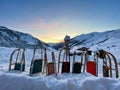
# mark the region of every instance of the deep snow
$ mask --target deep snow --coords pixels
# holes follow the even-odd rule
[[[91,75],[87,73],[82,73],[77,75],[73,74],[61,74],[57,76],[52,75],[50,76],[46,76],[32,77],[24,75],[13,74],[0,72],[0,90],[119,90],[120,86],[120,77],[119,79],[103,78],[98,77],[100,78]]]

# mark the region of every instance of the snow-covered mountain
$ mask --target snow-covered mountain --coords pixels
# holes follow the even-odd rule
[[[70,46],[72,47],[77,46],[85,46],[90,48],[95,47],[98,49],[108,49],[114,47],[119,47],[120,43],[119,44],[120,40],[120,29],[116,30],[114,30],[103,32],[94,32],[87,34],[83,34],[75,37],[71,39],[71,40]]]
[[[16,31],[14,31],[3,26],[0,26],[0,46],[5,47],[10,47],[25,48],[32,48],[35,47],[33,46],[37,44],[41,44],[41,43],[45,45],[48,45],[46,44],[45,43],[41,41],[29,34],[24,33]]]
[[[118,47],[120,46],[120,42],[119,44],[120,40],[120,29],[116,30],[114,30],[103,32],[94,32],[86,34],[82,34],[75,37],[71,39],[70,43],[70,47],[77,47],[84,46],[89,48],[96,47],[98,49],[106,49]],[[60,47],[57,47],[59,45],[58,44],[54,45],[55,49],[56,47],[58,48]]]

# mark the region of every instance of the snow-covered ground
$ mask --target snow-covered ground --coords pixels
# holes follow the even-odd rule
[[[7,48],[1,47],[0,50],[0,90],[119,90],[120,88],[120,78],[106,78],[102,77],[101,72],[103,70],[99,70],[99,72],[98,72],[100,76],[98,77],[96,77],[92,75],[87,73],[76,74],[68,73],[70,74],[63,73],[65,74],[52,75],[47,76],[43,75],[35,76],[37,77],[32,77],[28,75],[30,67],[30,63],[32,59],[33,51],[33,49],[27,49],[26,52],[26,66],[25,68],[26,70],[27,71],[22,73],[14,71],[13,72],[9,72],[8,69],[10,55],[13,50],[15,50],[15,48]],[[113,50],[108,50],[113,53],[112,54],[116,56],[117,60],[120,61],[120,56],[119,58],[120,53],[118,53],[118,50],[120,49],[111,49]],[[51,58],[50,52],[53,51],[55,52],[56,60],[57,60],[58,55],[58,51],[53,50],[49,50],[47,51],[48,57],[48,59],[51,60],[50,58]],[[40,57],[40,55],[38,54],[37,53],[36,58]],[[95,49],[95,47],[90,48],[93,49]],[[40,53],[39,51],[37,52]],[[100,67],[99,69],[101,69]],[[120,70],[119,71],[120,73]]]
[[[57,76],[52,75],[50,76],[44,76],[34,77],[24,76],[26,75],[11,74],[0,72],[0,90],[119,90],[120,88],[120,79],[101,78],[96,77],[91,75],[87,73],[77,74],[79,75],[67,74],[61,74]]]

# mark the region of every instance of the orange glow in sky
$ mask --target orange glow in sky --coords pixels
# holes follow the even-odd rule
[[[64,40],[54,39],[50,39],[50,37],[48,38],[41,38],[39,39],[47,43],[55,43],[62,42]]]
[[[40,37],[41,36],[36,36],[37,38],[47,43],[54,43],[63,42],[63,40],[65,36],[66,35],[57,35],[59,34],[53,35],[47,34],[47,36],[45,35],[44,37],[44,35]]]

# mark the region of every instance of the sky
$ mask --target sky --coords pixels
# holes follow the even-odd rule
[[[93,32],[101,32],[110,30],[119,29],[120,27],[120,0],[0,0],[0,26],[4,26],[11,29],[22,32],[31,34],[32,35],[45,42],[59,42],[63,40],[65,36],[65,35],[69,35],[72,38],[78,35]]]

